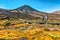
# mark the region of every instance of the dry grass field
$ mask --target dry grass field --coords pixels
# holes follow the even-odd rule
[[[0,40],[60,40],[60,31],[59,27],[60,25],[56,25],[48,24],[36,24],[35,21],[32,21],[31,23],[31,21],[27,23],[27,21],[17,20],[9,20],[5,19],[7,20],[0,20]]]

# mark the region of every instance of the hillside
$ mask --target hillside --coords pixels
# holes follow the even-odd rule
[[[27,5],[23,5],[25,6],[22,6],[18,8],[12,10],[0,9],[0,16],[3,16],[1,17],[6,16],[7,16],[11,18],[21,18],[26,19],[26,18],[30,19],[37,18],[41,18],[42,15],[46,15],[46,13],[45,12],[41,12],[37,10],[36,10],[33,8]],[[13,15],[14,15],[14,16],[13,17]]]
[[[1,9],[0,7],[0,18],[3,17],[15,18],[20,19],[20,18],[23,19],[40,19],[44,14],[44,16],[48,16],[48,19],[60,19],[60,13],[59,15],[60,11],[58,14],[58,11],[50,13],[42,12],[35,9],[27,5],[24,5],[15,9],[9,10],[5,9]]]

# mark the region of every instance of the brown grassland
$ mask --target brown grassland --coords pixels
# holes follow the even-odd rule
[[[60,25],[56,25],[48,24],[36,24],[34,20],[31,20],[33,21],[28,23],[25,21],[19,20],[13,19],[15,20],[9,20],[5,19],[7,20],[0,20],[0,40],[60,40],[60,32],[59,27]],[[37,22],[37,21],[36,20],[36,22]],[[54,29],[51,29],[52,28]]]

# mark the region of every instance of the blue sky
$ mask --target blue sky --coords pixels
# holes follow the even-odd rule
[[[15,9],[19,7],[24,5],[28,5],[31,6],[31,7],[36,9],[40,11],[48,12],[52,12],[58,10],[60,10],[60,0],[0,0],[0,8],[9,9],[10,10],[11,9]]]

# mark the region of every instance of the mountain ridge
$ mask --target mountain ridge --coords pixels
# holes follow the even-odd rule
[[[27,19],[25,18],[32,19],[39,19],[43,16],[48,16],[48,17],[53,19],[54,18],[52,17],[57,18],[55,17],[59,15],[55,15],[54,13],[48,13],[39,11],[33,8],[28,5],[23,5],[25,6],[22,6],[18,8],[10,10],[4,9],[0,9],[0,18],[1,16],[1,15],[6,16],[8,16],[10,18],[16,18],[20,19],[18,18]],[[58,17],[59,19],[60,16]]]

